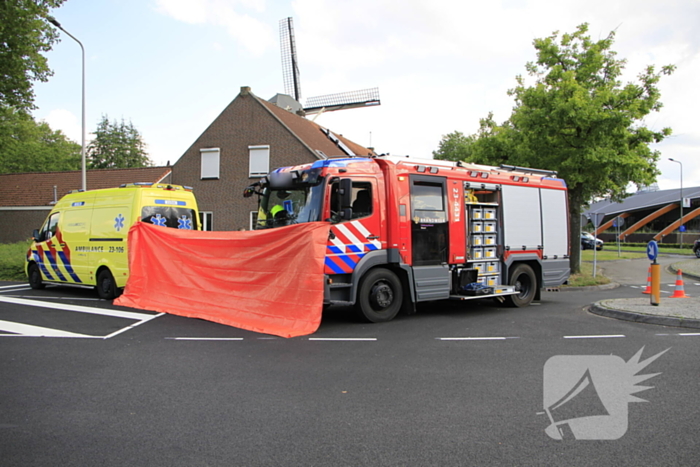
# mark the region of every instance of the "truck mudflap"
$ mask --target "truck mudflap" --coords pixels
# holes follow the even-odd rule
[[[463,293],[458,295],[452,294],[449,297],[450,300],[467,300],[502,297],[511,295],[515,295],[519,293],[514,286],[508,285],[500,285],[496,286],[491,286],[479,288],[472,291],[468,290],[463,291]]]

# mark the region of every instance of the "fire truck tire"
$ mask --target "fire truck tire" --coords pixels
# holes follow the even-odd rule
[[[41,273],[39,267],[36,263],[32,263],[28,268],[28,278],[29,284],[32,289],[43,289],[45,286],[42,279]]]
[[[113,277],[110,271],[105,268],[100,271],[98,275],[97,282],[97,291],[100,298],[106,300],[110,300],[114,299],[117,295],[117,290],[115,282]]]
[[[392,271],[382,268],[378,268],[372,270],[365,275],[361,281],[359,289],[356,309],[360,317],[368,322],[377,323],[390,321],[396,316],[401,307],[403,299],[403,293],[401,283],[397,276]]]
[[[510,279],[509,284],[514,286],[519,293],[515,295],[510,295],[505,297],[507,305],[514,307],[527,307],[533,300],[537,291],[537,280],[534,272],[531,267],[526,264],[518,264],[513,270],[510,275]]]

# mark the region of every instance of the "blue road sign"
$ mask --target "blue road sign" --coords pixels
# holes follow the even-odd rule
[[[658,245],[656,241],[652,240],[648,243],[647,248],[647,255],[650,261],[655,261],[658,255]]]

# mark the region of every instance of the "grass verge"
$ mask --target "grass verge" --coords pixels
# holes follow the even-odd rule
[[[607,284],[611,282],[610,279],[602,275],[600,268],[597,268],[596,273],[596,277],[593,277],[593,266],[592,262],[587,262],[583,261],[581,265],[581,272],[578,274],[572,274],[569,279],[568,284],[562,287],[578,287],[595,286]]]
[[[31,242],[19,242],[10,244],[0,244],[0,280],[11,281],[26,281],[24,270],[25,259],[27,250]]]

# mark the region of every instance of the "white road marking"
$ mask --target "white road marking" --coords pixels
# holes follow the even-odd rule
[[[483,341],[500,340],[515,339],[519,339],[519,337],[442,337],[436,339],[443,341]]]
[[[562,338],[567,339],[584,339],[603,338],[623,338],[627,336],[623,335],[585,335],[583,336],[565,336]]]
[[[310,338],[307,340],[312,341],[377,341],[377,338]]]
[[[131,325],[114,332],[104,337],[104,339],[108,339],[122,333],[132,329],[154,319],[164,315],[166,313],[160,313],[156,315],[143,315],[149,317],[136,323],[131,324]]]
[[[20,284],[10,285],[4,286],[0,286],[0,290],[4,289],[19,288],[23,288],[27,289],[31,288],[26,284],[22,283]]]
[[[129,312],[82,306],[56,303],[3,296],[0,296],[0,302],[9,303],[26,306],[30,306],[105,316],[127,319],[137,321],[106,336],[95,336],[54,329],[7,321],[0,321],[0,331],[10,332],[14,334],[0,334],[3,337],[64,337],[81,338],[108,339],[158,317],[164,315],[164,313],[154,315],[142,313]]]
[[[679,333],[680,336],[700,336],[700,333]]]
[[[54,329],[36,326],[13,322],[4,321],[0,321],[0,331],[15,333],[14,336],[37,337],[63,337],[86,338],[95,338],[92,336]],[[7,337],[11,335],[3,335]]]
[[[190,341],[241,341],[245,338],[217,338],[195,337],[168,337],[164,338],[167,340]]]
[[[3,296],[15,298],[32,299],[40,298],[46,300],[64,300],[87,301],[106,301],[98,298],[86,298],[59,296],[42,296],[38,297],[34,295],[27,296],[27,295],[9,295],[3,295]]]
[[[149,318],[155,315],[97,308],[88,307],[76,305],[62,304],[41,301],[16,298],[10,297],[0,296],[0,302],[54,309],[109,316],[140,321],[145,318]]]

